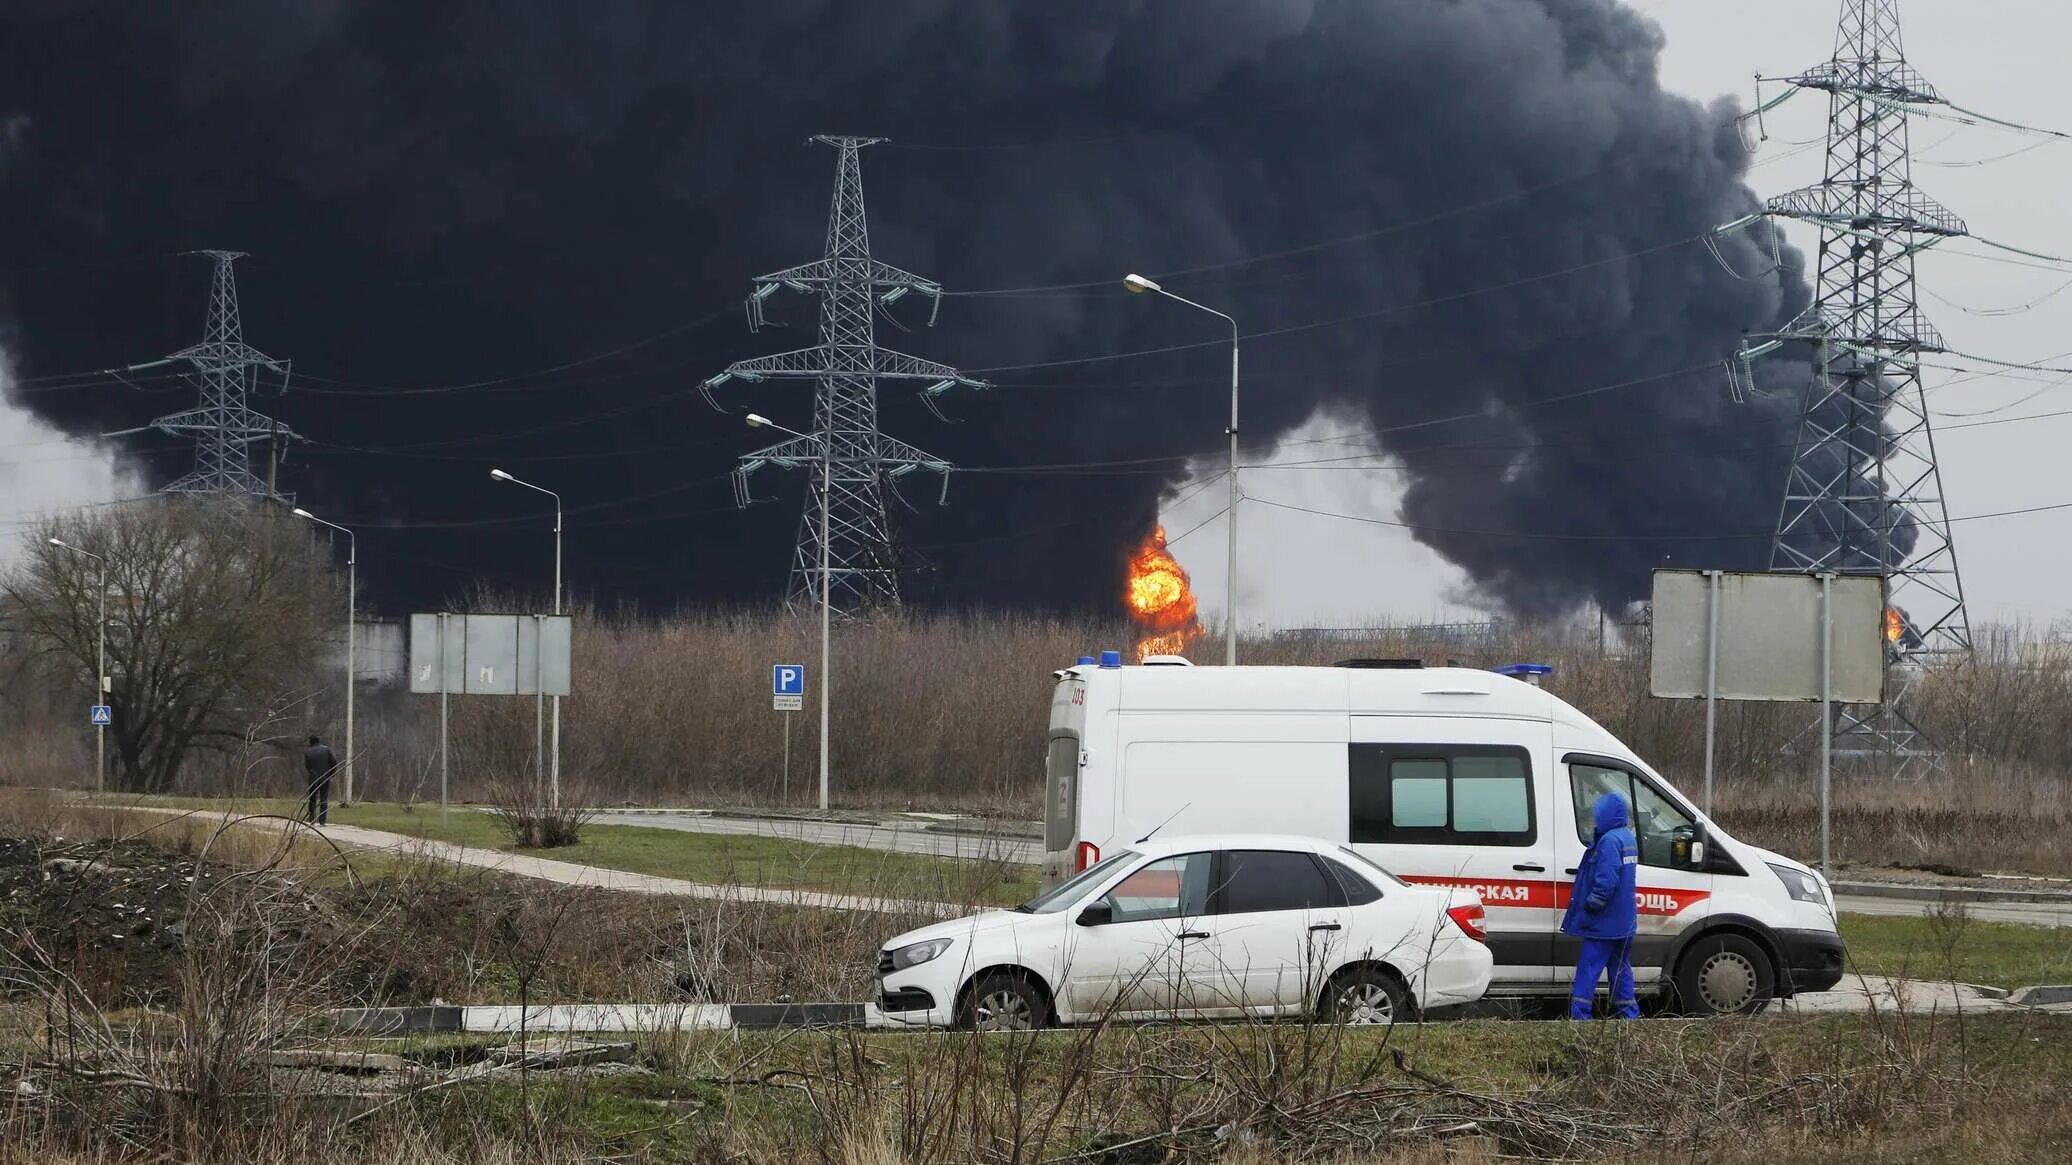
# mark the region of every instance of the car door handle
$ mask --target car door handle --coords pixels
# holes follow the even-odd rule
[[[1565,873],[1572,876],[1578,873],[1578,869],[1575,867],[1566,868]]]
[[[1535,863],[1518,863],[1512,867],[1514,871],[1525,872],[1544,872],[1545,868],[1543,865]]]
[[[1210,932],[1192,931],[1186,931],[1179,933],[1178,937],[1181,941],[1206,939],[1211,937]]]
[[[1311,933],[1331,931],[1338,931],[1342,929],[1341,923],[1333,922],[1314,924],[1308,928]]]

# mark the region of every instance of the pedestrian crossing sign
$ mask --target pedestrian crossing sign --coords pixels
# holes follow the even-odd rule
[[[112,707],[105,705],[96,705],[91,707],[90,722],[93,726],[107,726],[112,725]]]

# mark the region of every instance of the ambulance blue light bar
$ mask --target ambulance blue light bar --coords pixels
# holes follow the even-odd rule
[[[1551,665],[1532,663],[1518,663],[1506,665],[1493,669],[1496,673],[1508,676],[1538,687],[1541,677],[1552,674],[1553,669]]]
[[[1118,669],[1122,667],[1121,654],[1119,650],[1105,650],[1100,653],[1099,667],[1103,669]]]

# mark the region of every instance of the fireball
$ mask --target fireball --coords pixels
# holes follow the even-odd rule
[[[1182,654],[1190,638],[1200,633],[1196,602],[1187,574],[1166,548],[1166,532],[1160,525],[1150,532],[1130,558],[1124,598],[1133,620],[1146,632],[1136,647],[1139,661],[1154,654]]]

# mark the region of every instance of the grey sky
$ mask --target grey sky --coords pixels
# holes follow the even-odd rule
[[[1410,622],[1469,614],[1461,573],[1398,529],[1320,518],[1252,502],[1240,512],[1242,621],[1276,626],[1365,623],[1384,616]],[[2072,409],[2072,377],[2019,373],[1985,378],[1932,368],[1926,376],[1948,509],[1953,518],[2072,501],[2072,476],[2051,471],[2066,463],[2072,415],[1980,424]],[[2064,79],[2062,56],[2072,12],[2035,0],[1901,0],[1907,59],[1947,98],[1965,107],[2037,126],[2072,131],[2072,85]],[[2064,192],[2072,183],[2072,142],[2050,144],[1983,165],[1970,164],[2031,146],[2038,138],[1917,117],[1912,131],[1916,184],[1966,220],[1974,234],[2051,255],[2072,256],[2072,225],[2063,212]],[[1751,105],[1754,75],[1788,76],[1832,55],[1839,0],[1641,0],[1633,5],[1660,22],[1668,41],[1660,65],[1665,88],[1702,100],[1728,93]],[[1954,351],[2072,367],[2072,269],[1975,258],[1998,253],[1960,240],[1919,260],[1923,307]],[[2072,609],[2062,581],[2072,566],[2072,509],[1956,524],[1956,544],[1973,622],[2056,621]],[[1387,471],[1256,471],[1246,477],[1247,494],[1320,509],[1393,517],[1399,486]],[[1814,143],[1825,132],[1825,99],[1808,92],[1771,114],[1751,182],[1766,197],[1820,180],[1823,153]],[[1202,525],[1173,549],[1198,582],[1205,614],[1223,611],[1224,522],[1211,517],[1223,504],[1220,483],[1166,508],[1172,536]],[[1787,235],[1810,255],[1817,236],[1794,224]],[[1351,428],[1335,422],[1290,437],[1296,442]]]

